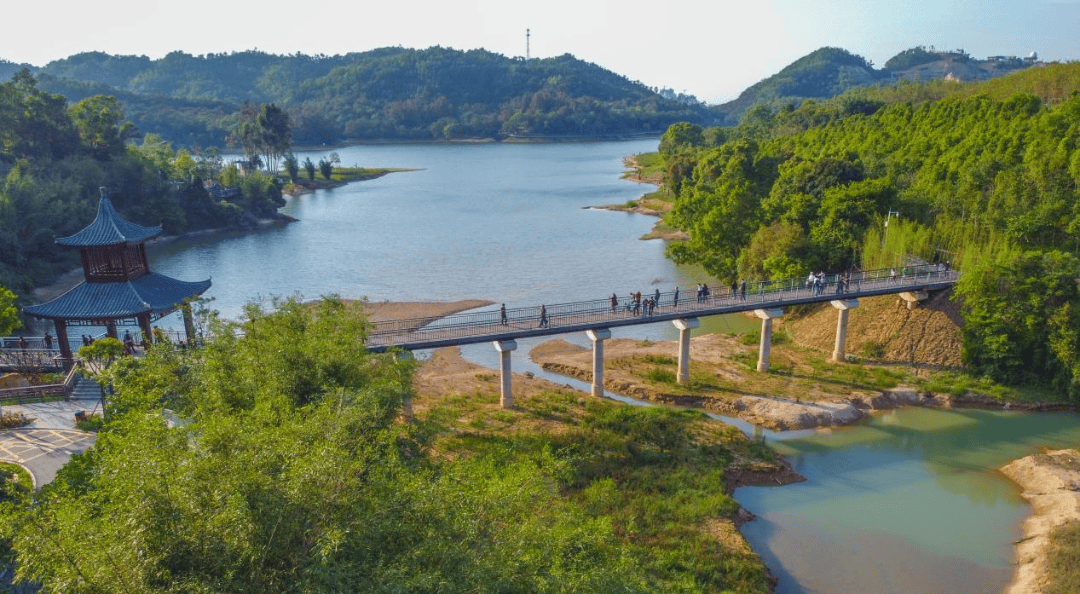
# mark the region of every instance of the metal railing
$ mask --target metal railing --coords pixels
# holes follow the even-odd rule
[[[695,291],[677,291],[642,293],[642,305],[637,306],[626,296],[616,296],[617,303],[613,305],[611,297],[587,301],[505,309],[505,320],[502,309],[495,309],[445,316],[387,320],[374,323],[367,337],[366,346],[373,351],[395,346],[413,349],[556,334],[594,328],[643,324],[682,318],[788,306],[947,287],[955,284],[960,272],[937,265],[920,265],[843,274],[826,275],[820,284],[812,284],[803,279],[786,279],[778,281],[756,281],[735,286],[710,288],[705,296]],[[656,305],[650,311],[644,304],[645,299],[655,299]]]

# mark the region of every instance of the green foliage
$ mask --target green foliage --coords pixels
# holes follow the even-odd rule
[[[653,367],[645,372],[644,377],[649,380],[654,382],[668,384],[676,384],[676,377],[675,373],[667,369],[657,368]]]
[[[508,459],[485,454],[444,462],[426,457],[423,427],[396,423],[404,398],[410,397],[414,362],[364,350],[365,321],[341,301],[330,297],[312,305],[293,298],[248,306],[242,322],[227,322],[211,316],[208,346],[197,350],[152,349],[145,357],[122,359],[107,372],[116,389],[96,445],[67,464],[32,506],[7,513],[6,530],[18,559],[19,578],[36,581],[49,591],[150,592],[484,591],[496,587],[502,592],[650,591],[649,580],[614,533],[610,517],[586,514],[560,494],[573,472],[565,459],[544,451]],[[682,433],[674,428],[647,433],[652,443],[669,444]],[[184,421],[170,427],[160,412],[167,405]]]
[[[996,261],[968,263],[957,289],[965,304],[965,313],[963,359],[973,372],[1007,383],[1046,383],[1075,401],[1080,399],[1080,335],[1075,331],[1080,325],[1080,261],[1073,255],[1056,251],[1003,253]]]
[[[237,115],[242,104],[275,104],[288,114],[294,141],[310,145],[337,143],[349,139],[399,138],[424,140],[499,136],[505,134],[532,136],[582,136],[659,133],[676,121],[711,123],[707,109],[695,101],[666,98],[647,86],[568,55],[524,61],[482,50],[461,51],[433,46],[424,50],[388,48],[336,56],[272,55],[253,51],[195,56],[176,51],[156,61],[88,52],[52,62],[42,70],[52,92],[60,92],[74,101],[98,94],[116,95],[123,102],[129,118],[142,130],[153,130],[178,143],[219,146],[227,135],[239,140],[248,134],[238,125],[255,119]]]
[[[316,165],[311,161],[310,157],[305,159],[302,165],[307,174],[310,181],[314,181],[315,177]]]
[[[889,59],[885,64],[885,68],[892,70],[904,70],[940,59],[940,54],[936,52],[930,52],[921,46],[908,49],[901,52]]]
[[[121,341],[115,338],[109,337],[104,337],[93,342],[92,344],[81,347],[78,352],[79,357],[99,367],[106,368],[119,358],[124,355],[124,347]]]
[[[0,286],[0,335],[8,335],[14,330],[19,329],[22,325],[22,321],[19,315],[19,310],[15,304],[16,296],[12,291]]]
[[[284,168],[291,182],[296,183],[299,171],[299,164],[298,160],[293,153],[290,152],[285,154],[283,161]]]

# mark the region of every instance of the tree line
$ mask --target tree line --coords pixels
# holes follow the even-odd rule
[[[346,140],[391,138],[421,140],[524,135],[567,136],[610,136],[647,133],[660,134],[669,124],[683,120],[707,124],[711,116],[702,104],[684,97],[667,98],[649,87],[568,55],[539,59],[510,58],[483,50],[463,51],[434,47],[423,50],[388,48],[336,56],[274,55],[253,51],[195,56],[177,51],[155,61],[143,56],[114,56],[98,52],[81,53],[52,63],[37,71],[42,88],[77,100],[100,93],[119,97],[131,121],[141,129],[152,130],[179,146],[222,146],[234,128],[243,104],[274,103],[290,115],[295,141],[305,145],[341,143]]]
[[[985,83],[912,85],[854,90],[831,100],[783,106],[760,105],[750,109],[738,127],[710,129],[687,123],[675,124],[664,133],[659,149],[666,169],[664,182],[675,203],[665,221],[689,233],[690,240],[669,246],[669,255],[678,262],[698,262],[720,279],[797,277],[811,270],[902,267],[910,256],[926,262],[948,261],[965,271],[958,291],[965,303],[964,360],[971,370],[1011,383],[1040,382],[1080,400],[1080,294],[1077,290],[1080,227],[1080,86],[1076,85],[1080,64],[1067,64],[1031,70]]]

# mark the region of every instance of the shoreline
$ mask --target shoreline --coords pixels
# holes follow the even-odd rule
[[[1072,522],[1080,522],[1080,453],[1076,450],[1059,450],[1045,452],[1018,459],[1003,466],[998,470],[1022,489],[1022,495],[1033,511],[1024,521],[1022,538],[1014,543],[1016,566],[1013,579],[1004,594],[1037,594],[1044,592],[1048,581],[1047,576],[1048,553],[1051,545],[1049,535],[1056,528]]]

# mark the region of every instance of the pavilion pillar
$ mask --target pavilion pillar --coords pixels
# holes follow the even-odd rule
[[[501,376],[500,399],[500,404],[502,408],[513,408],[511,357],[512,351],[516,350],[517,346],[516,341],[512,340],[506,340],[502,341],[494,341],[495,349],[500,352],[500,372]]]
[[[61,362],[65,373],[70,372],[74,365],[74,359],[66,328],[66,321],[57,318],[54,322],[57,340],[61,355]]]
[[[843,362],[845,359],[845,347],[849,310],[859,306],[859,301],[856,299],[848,300],[834,300],[830,302],[838,311],[838,322],[834,349],[832,359],[835,362]]]
[[[759,359],[757,365],[757,371],[762,372],[768,371],[771,346],[772,324],[772,319],[783,315],[783,310],[779,308],[772,309],[762,309],[754,310],[755,315],[762,319],[762,327],[759,348]]]
[[[689,380],[690,344],[691,330],[700,326],[700,320],[696,317],[673,320],[673,324],[679,329],[679,342],[677,382],[680,384],[686,384]]]
[[[149,312],[137,315],[137,322],[144,336],[145,343],[148,345],[153,343],[153,337],[151,325],[150,314]]]
[[[184,304],[180,306],[183,319],[187,344],[191,347],[195,334],[195,328],[190,304]]]
[[[604,382],[603,378],[604,366],[603,341],[612,337],[609,329],[591,329],[586,331],[587,335],[592,342],[593,346],[593,377],[591,391],[591,395],[595,397],[604,397]]]

